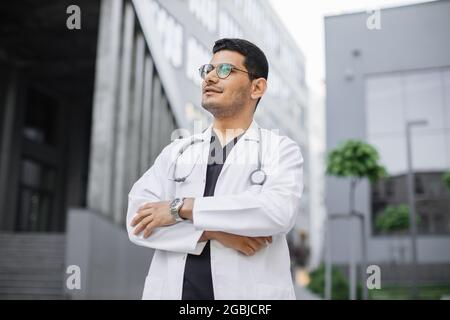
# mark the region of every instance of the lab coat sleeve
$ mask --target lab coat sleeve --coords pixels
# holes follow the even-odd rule
[[[193,215],[193,221],[196,228],[213,231],[221,231],[250,237],[263,236],[269,236],[288,233],[295,223],[297,215],[300,209],[300,200],[303,190],[303,159],[300,149],[296,143],[287,138],[280,142],[279,157],[275,160],[271,158],[269,170],[265,169],[267,176],[266,181],[262,187],[253,186],[249,188],[261,188],[260,192],[248,190],[240,194],[198,198],[194,200]]]
[[[133,234],[134,228],[130,226],[132,220],[140,206],[148,202],[155,202],[168,200],[167,189],[167,184],[172,182],[165,176],[167,169],[168,149],[170,146],[165,148],[155,161],[154,165],[134,184],[128,196],[128,205],[126,222],[126,226],[129,238],[132,242],[138,245],[161,250],[199,255],[207,242],[198,242],[204,230],[195,227],[191,221],[185,221],[179,222],[173,225],[156,228],[148,238],[143,238],[143,231],[138,235]]]

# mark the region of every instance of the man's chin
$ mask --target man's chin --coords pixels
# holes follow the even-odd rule
[[[202,107],[209,112],[214,116],[216,116],[222,113],[223,109],[221,106],[215,103],[208,102],[204,101],[202,101]]]
[[[221,107],[216,103],[213,102],[208,99],[203,99],[201,104],[204,109],[209,111],[210,110],[215,110]]]

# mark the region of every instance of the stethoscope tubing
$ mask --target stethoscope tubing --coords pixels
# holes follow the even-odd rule
[[[258,165],[257,169],[253,171],[250,175],[250,181],[252,185],[263,185],[267,177],[266,173],[262,169],[262,135],[261,130],[262,129],[258,128],[259,134],[259,142],[251,139],[244,139],[247,141],[254,141],[259,143],[258,152]],[[199,142],[203,143],[205,139],[197,138],[191,138],[193,139],[181,147],[174,162],[173,169],[173,173],[172,180],[178,183],[185,182],[187,178],[192,174],[193,168],[186,176],[178,178],[176,177],[176,173],[177,163],[180,156],[190,147]],[[262,178],[257,181],[258,179],[256,178],[259,173]]]

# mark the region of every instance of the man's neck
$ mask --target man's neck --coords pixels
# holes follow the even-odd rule
[[[213,124],[213,129],[218,137],[222,146],[226,145],[230,141],[244,132],[249,128],[253,120],[253,117],[242,117],[238,118],[227,118],[221,119],[215,118]]]

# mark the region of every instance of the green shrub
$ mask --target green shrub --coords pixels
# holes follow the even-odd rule
[[[408,206],[404,205],[397,206],[389,206],[381,213],[377,217],[375,221],[375,226],[378,231],[385,232],[390,232],[407,230],[409,227],[409,210]],[[420,223],[418,215],[416,217],[416,224]]]
[[[349,285],[346,279],[340,270],[336,267],[332,267],[332,300],[345,300],[349,299]],[[310,273],[310,282],[307,288],[314,293],[324,298],[325,296],[324,292],[325,288],[325,267],[323,263],[322,265]],[[358,282],[357,289],[357,294],[358,298],[362,298],[362,291],[361,286]]]
[[[450,172],[448,172],[444,174],[442,178],[444,183],[450,193]]]

